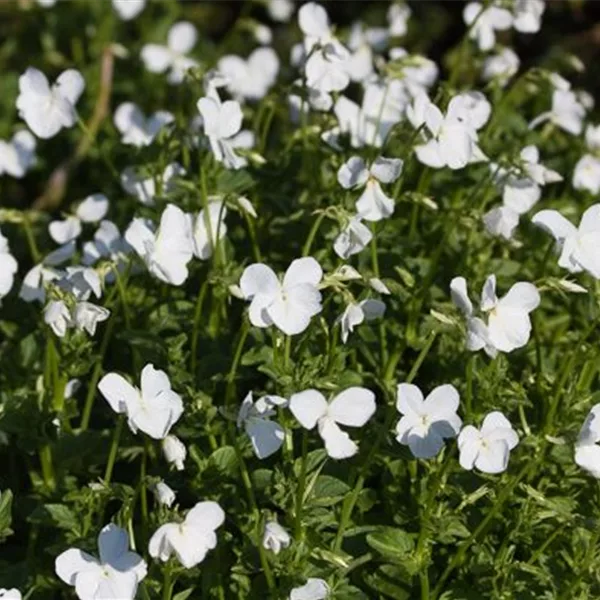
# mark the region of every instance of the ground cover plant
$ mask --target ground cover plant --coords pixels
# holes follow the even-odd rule
[[[598,330],[600,290],[600,131],[591,94],[581,87],[587,62],[555,44],[520,58],[514,47],[543,34],[549,12],[566,20],[580,5],[539,0],[497,0],[459,5],[461,34],[441,56],[434,43],[445,9],[437,3],[328,3],[259,0],[236,3],[127,0],[22,1],[1,3],[0,244],[0,599],[230,599],[582,599],[600,596],[600,419]]]

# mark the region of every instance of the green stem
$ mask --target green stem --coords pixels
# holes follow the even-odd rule
[[[41,256],[36,243],[28,213],[25,210],[23,213],[23,227],[28,245],[32,259],[35,264],[39,263],[41,259]]]
[[[197,364],[197,351],[199,332],[199,328],[203,305],[208,291],[208,277],[201,286],[198,294],[195,308],[193,325],[191,343],[191,371],[194,377],[196,372]]]
[[[296,542],[302,542],[304,532],[302,525],[302,513],[305,487],[306,483],[307,465],[308,439],[307,430],[303,429],[302,434],[302,443],[301,466],[299,477],[296,497],[295,518],[295,536]]]
[[[473,413],[472,410],[473,388],[473,376],[474,364],[476,359],[476,355],[472,354],[467,361],[466,372],[466,386],[465,409],[465,414],[467,421],[471,418]]]
[[[111,480],[114,466],[116,460],[119,443],[125,421],[123,415],[119,415],[114,431],[106,467],[104,477],[104,481],[105,485],[109,485]]]
[[[244,321],[237,343],[233,361],[229,372],[227,376],[227,384],[225,396],[225,405],[228,406],[231,399],[232,399],[235,388],[235,381],[237,372],[241,359],[245,342],[249,333],[250,328],[248,322]]]
[[[310,231],[303,248],[302,255],[304,257],[309,256],[311,251],[312,244],[319,228],[325,216],[325,212],[321,212],[316,218]]]
[[[39,449],[39,457],[41,465],[42,476],[46,487],[52,491],[56,489],[56,482],[53,465],[52,454],[52,450],[50,444],[46,444]]]

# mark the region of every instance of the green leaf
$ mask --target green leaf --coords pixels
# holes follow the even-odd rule
[[[384,557],[390,559],[395,562],[404,559],[414,549],[414,542],[412,538],[408,533],[401,529],[389,527],[382,527],[376,531],[367,535],[366,540],[369,546],[378,552]]]
[[[45,526],[52,527],[52,526],[71,531],[77,531],[79,526],[77,518],[70,508],[62,504],[46,504],[36,508],[28,519],[30,522]]]
[[[341,501],[346,494],[350,491],[350,487],[344,482],[334,477],[327,475],[320,475],[317,479],[313,489],[311,500],[311,504],[321,506],[331,506]]]
[[[12,505],[13,495],[11,490],[6,490],[0,494],[0,541],[3,541],[13,533],[11,529],[12,519]]]
[[[173,600],[187,600],[191,595],[194,590],[194,588],[188,588],[190,589],[177,593],[173,598]]]
[[[232,446],[225,446],[214,451],[209,458],[209,465],[215,468],[222,473],[229,476],[234,477],[237,475],[238,469],[238,462],[235,450]]]

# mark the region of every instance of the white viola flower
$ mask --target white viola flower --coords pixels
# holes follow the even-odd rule
[[[243,115],[240,105],[237,101],[229,100],[222,103],[216,94],[212,97],[203,97],[197,102],[197,107],[202,117],[204,133],[208,138],[215,159],[229,169],[239,169],[246,165],[247,161],[234,152],[232,140],[240,131],[242,125]]]
[[[583,122],[586,112],[585,108],[578,99],[576,94],[569,89],[555,89],[553,93],[551,110],[543,113],[531,121],[529,128],[531,129],[544,122],[549,121],[565,131],[574,135],[579,135],[583,129]]]
[[[419,95],[427,92],[427,90],[433,86],[437,79],[439,74],[439,69],[436,63],[430,59],[421,55],[409,54],[403,47],[394,47],[389,50],[389,57],[391,61],[395,61],[401,69],[402,80],[401,82],[410,96],[406,99],[409,102]],[[393,84],[393,80],[389,84]]]
[[[470,27],[469,34],[470,38],[476,40],[480,50],[484,51],[488,51],[492,49],[496,40],[495,35],[495,31],[502,31],[510,29],[513,24],[513,16],[508,10],[497,6],[493,3],[488,6],[485,6],[478,2],[471,2],[465,6],[463,13],[463,17],[466,24]]]
[[[191,23],[183,21],[173,24],[168,33],[167,45],[149,44],[144,45],[141,52],[141,57],[147,70],[154,73],[163,73],[169,71],[167,81],[171,84],[181,84],[188,70],[198,66],[198,62],[186,55],[196,46],[197,38],[197,31],[195,26]]]
[[[237,428],[243,427],[251,442],[255,455],[260,459],[266,458],[278,451],[284,441],[285,431],[281,425],[269,418],[276,414],[276,407],[287,407],[287,399],[271,395],[263,396],[254,403],[252,393],[250,391],[243,401],[237,417]]]
[[[519,223],[521,213],[514,210],[507,206],[503,205],[492,209],[483,215],[482,219],[486,229],[491,235],[504,238],[506,240],[512,239],[515,231]]]
[[[146,4],[146,0],[112,0],[112,5],[121,20],[128,21],[133,19],[144,10]]]
[[[264,98],[275,82],[279,71],[279,58],[271,47],[256,49],[245,59],[235,55],[227,55],[220,58],[217,64],[218,71],[224,76],[227,82],[225,87],[233,97],[239,100],[259,100]]]
[[[267,5],[267,10],[271,19],[280,22],[288,22],[293,14],[295,8],[293,0],[268,0]]]
[[[51,88],[46,77],[41,71],[30,67],[19,79],[19,93],[16,104],[20,116],[35,135],[40,138],[47,139],[57,134],[63,127],[68,128],[73,127],[77,120],[77,114],[75,106],[85,87],[85,82],[79,71],[71,69],[63,71]]]
[[[227,227],[224,221],[227,214],[227,210],[224,203],[220,198],[212,201],[210,197],[207,208],[200,211],[196,217],[194,222],[192,234],[193,233],[194,255],[201,260],[208,260],[212,255],[216,242],[222,240],[225,236],[227,232]]]
[[[19,298],[29,303],[36,301],[41,303],[45,303],[46,297],[45,285],[50,282],[62,278],[61,272],[55,269],[47,267],[43,264],[39,264],[30,269],[24,278],[19,293]]]
[[[175,435],[169,434],[163,439],[161,444],[164,456],[168,463],[174,465],[176,469],[180,471],[184,470],[184,462],[187,455],[187,451],[185,446]]]
[[[154,485],[153,490],[155,498],[157,503],[164,506],[171,507],[176,498],[176,494],[165,482],[161,480]]]
[[[124,190],[129,194],[137,198],[139,202],[147,206],[153,206],[157,195],[156,185],[156,181],[154,177],[146,177],[142,175],[133,167],[126,167],[120,176],[121,184]],[[168,194],[174,187],[174,178],[185,175],[186,171],[179,163],[175,162],[168,164],[160,178],[162,184],[162,194]]]
[[[295,394],[290,399],[290,410],[301,425],[310,431],[317,425],[319,434],[324,441],[327,454],[333,459],[342,459],[354,456],[358,451],[358,445],[338,426],[363,427],[376,411],[375,394],[366,388],[358,387],[351,387],[336,395],[330,403],[318,390],[311,389]]]
[[[287,530],[275,521],[267,521],[265,525],[262,541],[262,544],[264,548],[271,551],[276,555],[283,549],[289,547],[291,542],[291,538]]]
[[[102,259],[108,259],[116,264],[117,268],[120,270],[125,266],[126,256],[133,250],[122,236],[117,226],[112,221],[102,220],[96,232],[95,232],[93,241],[86,242],[83,246],[83,254],[82,261],[84,265],[90,266]],[[105,277],[106,282],[114,280],[114,274],[108,273]]]
[[[254,326],[264,328],[273,324],[287,335],[295,335],[303,332],[309,325],[311,318],[322,311],[321,294],[318,288],[323,276],[322,268],[313,257],[305,257],[292,261],[281,282],[270,267],[261,263],[256,263],[246,267],[240,280],[240,288],[245,299],[250,301],[249,316],[251,322]]]
[[[64,552],[55,559],[55,572],[60,579],[67,584],[74,587],[78,598],[82,600],[98,600],[110,598],[119,598],[119,600],[133,600],[136,595],[138,584],[147,576],[147,566],[145,561],[136,553],[129,550],[129,540],[127,532],[114,524],[109,524],[102,529],[98,537],[99,560],[93,556],[77,549],[72,548]]]
[[[350,219],[346,227],[336,238],[334,242],[334,250],[340,258],[347,259],[351,256],[360,252],[369,244],[372,239],[373,235],[370,229],[362,223],[363,217],[358,214]]]
[[[452,280],[450,285],[452,300],[465,315],[467,322],[467,349],[474,351],[482,349],[492,358],[499,352],[510,352],[526,345],[529,339],[531,331],[531,323],[529,315],[540,303],[540,296],[536,287],[532,283],[522,282],[515,283],[503,298],[498,299],[495,292],[495,276],[491,275],[487,278],[482,291],[480,307],[482,313],[488,313],[487,325],[481,318],[474,316],[473,306],[469,298],[465,278],[457,277]]]
[[[545,10],[545,0],[516,0],[513,10],[514,18],[514,28],[521,33],[536,33],[540,30],[542,17]]]
[[[308,58],[304,67],[307,86],[325,92],[343,91],[348,85],[350,78],[344,66],[350,55],[347,49],[333,36],[326,11],[322,6],[314,2],[308,2],[301,7],[298,13],[298,20],[300,28],[305,36],[304,43],[305,54]]]
[[[349,335],[355,329],[353,328],[365,321],[370,321],[381,317],[385,314],[386,306],[382,301],[374,299],[367,299],[356,304],[352,303],[348,305],[341,316],[336,321],[340,323],[341,329],[341,338],[343,343],[346,343]]]
[[[107,320],[110,316],[110,310],[92,303],[84,301],[85,302],[78,302],[73,310],[72,319],[73,326],[79,330],[86,330],[91,336],[95,335],[97,324]]]
[[[7,238],[0,232],[0,301],[9,293],[13,286],[14,281],[14,277],[18,269],[18,262],[10,252],[10,250]]]
[[[22,596],[19,590],[15,588],[8,589],[4,588],[0,588],[0,600],[22,600]]]
[[[300,123],[302,114],[308,114],[310,109],[324,112],[328,112],[333,105],[333,99],[331,94],[312,88],[306,87],[305,92],[305,100],[300,96],[296,94],[292,94],[288,95],[288,102],[290,110],[290,119],[292,123],[296,124]],[[297,80],[295,84],[300,86],[301,80]]]
[[[266,46],[272,43],[273,39],[273,34],[271,29],[267,26],[256,22],[253,26],[252,31],[255,39],[260,45]]]
[[[393,159],[382,157],[377,158],[368,169],[363,159],[357,156],[353,156],[338,170],[337,177],[339,184],[346,189],[365,188],[356,204],[357,211],[359,217],[368,221],[377,221],[392,216],[394,209],[394,201],[383,192],[381,184],[388,184],[397,180],[402,171],[403,163],[402,159]]]
[[[102,289],[100,276],[92,267],[74,266],[72,267],[67,267],[61,278],[56,283],[57,286],[69,293],[78,301],[87,301],[92,293],[99,299],[102,294]]]
[[[588,149],[595,151],[600,150],[600,125],[591,125],[591,124],[586,127],[585,134],[585,139]]]
[[[176,423],[183,413],[183,403],[181,397],[171,389],[170,381],[166,373],[161,370],[156,370],[152,364],[147,364],[143,369],[141,375],[141,390],[133,386],[121,376],[115,373],[107,373],[98,384],[98,389],[116,413],[127,415],[129,428],[135,434],[139,429],[154,439],[164,439],[169,433],[170,428]]]
[[[424,400],[421,390],[415,385],[406,383],[397,385],[397,410],[403,415],[396,426],[396,440],[403,445],[408,445],[413,455],[417,458],[427,459],[435,457],[443,447],[445,439],[456,437],[459,433],[463,421],[457,414],[459,403],[459,393],[453,386],[448,384],[436,387]]]
[[[174,554],[183,567],[190,569],[202,562],[209,550],[214,549],[217,543],[216,529],[222,525],[225,519],[225,514],[217,502],[205,501],[196,504],[187,514],[183,523],[170,523],[163,525],[154,533],[149,542],[148,551],[151,557],[159,559],[164,563]]]
[[[52,239],[57,243],[62,245],[72,241],[79,237],[82,232],[81,220],[72,215],[62,220],[52,221],[48,227],[48,231]]]
[[[532,219],[533,223],[547,231],[555,238],[560,255],[558,265],[574,273],[584,270],[591,274],[595,279],[600,279],[600,245],[598,241],[600,234],[600,204],[594,204],[583,213],[579,227],[575,226],[557,211],[553,210],[544,210],[535,214]]]
[[[115,111],[114,116],[114,125],[121,134],[121,142],[127,145],[131,145],[135,147],[142,147],[149,146],[163,127],[173,122],[174,118],[170,112],[161,110],[154,112],[151,116],[147,118],[138,106],[132,102],[126,102],[119,105]]]
[[[51,237],[56,243],[63,245],[68,243],[76,239],[82,234],[82,223],[95,223],[101,221],[108,211],[109,205],[109,200],[104,194],[92,194],[83,200],[77,208],[75,214],[67,217],[63,220],[52,221],[48,226],[48,230]]]
[[[22,178],[30,168],[36,161],[35,151],[36,147],[36,141],[34,136],[27,130],[22,130],[14,134],[10,142],[0,141],[0,175],[7,174],[16,178]]]
[[[510,451],[516,447],[519,441],[519,437],[506,417],[501,412],[495,411],[488,414],[484,419],[480,430],[471,425],[464,426],[458,437],[459,457],[460,465],[467,470],[471,470],[475,467],[482,472],[490,474],[499,474],[507,469]]]
[[[325,600],[328,598],[330,591],[328,584],[322,579],[318,578],[308,578],[307,583],[302,586],[298,587],[292,589],[288,600]]]
[[[193,255],[193,243],[190,219],[179,207],[169,203],[162,214],[158,231],[154,233],[149,222],[140,218],[135,218],[129,226],[125,234],[126,241],[136,252],[145,263],[150,273],[162,281],[177,286],[183,285],[188,276],[187,266]]]
[[[496,80],[504,87],[512,77],[518,72],[520,65],[520,60],[517,54],[509,47],[504,47],[496,54],[487,57],[483,65],[482,76],[485,81]]]
[[[344,68],[353,82],[361,82],[369,80],[374,73],[374,56],[372,44],[380,49],[387,44],[388,34],[387,30],[379,28],[364,29],[362,22],[355,22],[352,26],[347,44],[351,52],[344,64]]]
[[[591,474],[594,478],[600,479],[600,447],[598,443],[600,440],[600,404],[595,404],[588,415],[581,428],[575,447],[575,460],[576,464]]]
[[[417,157],[420,162],[433,168],[440,168],[447,166],[452,169],[460,169],[471,163],[485,158],[477,144],[477,131],[488,121],[491,111],[491,107],[483,95],[477,92],[469,92],[454,97],[450,102],[445,116],[424,94],[417,97],[413,106],[407,109],[407,116],[415,128],[424,124],[431,136],[428,142],[415,146],[415,152]]]
[[[600,191],[600,159],[590,154],[586,154],[576,163],[572,182],[575,189],[588,191],[596,196]]]
[[[398,37],[404,36],[407,32],[408,28],[407,22],[410,17],[411,13],[409,6],[405,4],[393,3],[389,8],[387,12],[387,19],[389,26],[389,36]]]
[[[61,338],[65,336],[67,330],[72,324],[71,314],[69,309],[63,301],[50,301],[44,310],[44,322],[51,328],[55,335]]]

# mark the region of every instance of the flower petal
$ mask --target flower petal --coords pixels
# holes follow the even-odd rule
[[[337,395],[329,405],[328,412],[329,417],[339,424],[354,427],[362,427],[373,415],[376,409],[375,394],[371,391],[365,388],[359,387],[350,387]]]
[[[423,395],[419,388],[416,385],[408,383],[402,383],[397,385],[397,398],[396,405],[397,409],[401,414],[409,416],[422,415],[423,413]]]
[[[293,415],[303,427],[310,430],[314,428],[318,420],[326,414],[328,410],[328,403],[324,396],[318,390],[310,389],[291,395],[289,407]]]

